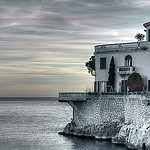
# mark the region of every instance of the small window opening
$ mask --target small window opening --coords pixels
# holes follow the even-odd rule
[[[125,66],[132,66],[132,57],[129,55],[128,54],[125,58]]]

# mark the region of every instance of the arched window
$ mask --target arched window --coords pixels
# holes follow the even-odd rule
[[[132,66],[132,57],[129,55],[128,54],[125,58],[125,66]]]

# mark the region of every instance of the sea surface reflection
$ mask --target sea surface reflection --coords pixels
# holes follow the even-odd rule
[[[72,117],[72,108],[68,104],[64,103],[58,103],[56,98],[0,98],[0,150],[127,150],[127,148],[122,146],[115,145],[110,142],[106,142],[96,141],[88,139],[84,139],[73,137],[68,137],[58,134],[58,132],[62,131],[65,126],[70,120]]]

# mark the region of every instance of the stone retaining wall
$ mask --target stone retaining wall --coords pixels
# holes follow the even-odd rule
[[[147,100],[146,96],[138,95],[125,95],[127,96],[121,95],[102,95],[98,96],[89,96],[87,101],[85,102],[72,102],[72,106],[74,109],[74,120],[76,124],[77,125],[82,127],[85,126],[92,125],[96,125],[100,124],[104,122],[109,122],[116,119],[121,120],[125,120],[125,123],[129,124],[131,123],[135,125],[141,126],[146,123],[149,124],[150,122],[150,105],[147,105],[146,100],[147,102]]]
[[[147,105],[147,97],[143,95],[144,96],[140,95],[128,95],[127,97],[126,95],[125,102],[125,123],[129,123],[128,124],[132,123],[134,125],[139,126],[143,126],[145,124],[150,124],[150,105]]]
[[[104,122],[108,122],[116,119],[120,120],[124,119],[124,97],[119,95],[105,95],[101,96],[89,97],[87,101],[85,102],[73,102],[75,106],[74,109],[74,120],[77,125],[82,127],[94,124],[97,125]]]

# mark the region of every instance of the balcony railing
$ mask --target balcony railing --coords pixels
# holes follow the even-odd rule
[[[140,50],[147,50],[150,46],[150,42],[145,41],[143,42],[137,42],[123,43],[111,44],[99,45],[95,46],[95,53],[104,53],[104,52],[106,53],[111,51],[116,52],[121,51],[125,51]]]
[[[64,93],[59,93],[59,97],[86,97],[87,95],[87,93],[85,92],[62,92]]]
[[[84,92],[65,92],[67,93],[63,92],[65,93],[59,93],[59,101],[61,102],[76,101],[86,101],[87,99],[87,97],[88,93]]]
[[[121,75],[126,75],[134,73],[136,71],[136,67],[132,66],[120,66],[118,67],[117,68],[117,72]]]

